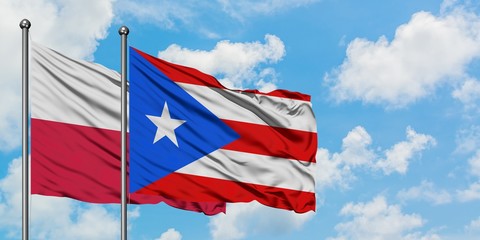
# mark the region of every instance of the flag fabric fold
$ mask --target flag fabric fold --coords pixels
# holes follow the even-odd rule
[[[31,111],[31,194],[66,197],[93,203],[120,203],[121,162],[120,157],[120,75],[116,72],[95,63],[71,59],[57,52],[32,42],[31,77],[31,88],[30,93]],[[186,200],[179,200],[159,195],[148,195],[132,193],[128,195],[128,203],[140,204],[164,202],[176,208],[200,212],[210,215],[225,211],[225,202],[211,201],[198,202]]]
[[[194,69],[167,62],[144,53],[134,48],[130,48],[129,60],[130,102],[130,192],[165,196],[170,198],[191,201],[249,202],[254,200],[271,207],[292,210],[299,213],[315,210],[315,186],[314,177],[315,157],[317,146],[316,124],[310,101],[310,96],[301,93],[279,90],[268,93],[262,93],[256,90],[233,90],[225,88],[213,77]]]

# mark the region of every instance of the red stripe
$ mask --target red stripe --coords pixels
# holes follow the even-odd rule
[[[68,197],[82,201],[94,203],[120,203],[120,188],[121,181],[120,172],[120,132],[116,131],[36,119],[31,118],[31,193],[50,196]],[[148,196],[137,194],[131,194],[128,202],[136,204],[155,204],[163,201],[173,207],[200,212],[210,215],[225,211],[225,203],[221,202],[209,203],[203,203],[172,200],[159,196]]]
[[[171,79],[176,82],[186,83],[205,86],[209,87],[213,87],[222,89],[226,89],[217,79],[210,75],[204,73],[196,69],[172,63],[163,60],[152,56],[132,47],[133,49]],[[285,90],[275,90],[268,93],[263,93],[256,90],[240,90],[237,92],[245,92],[278,97],[287,98],[306,101],[310,101],[311,97],[309,95],[297,92],[293,92]]]
[[[240,135],[240,138],[222,148],[223,149],[245,152],[283,158],[311,162],[315,162],[315,156],[317,148],[317,133],[282,128],[228,120],[221,120],[225,123]]]
[[[290,210],[300,213],[307,212],[311,210],[315,211],[315,194],[311,192],[305,192],[267,186],[218,179],[178,173],[172,173],[165,177],[136,192],[137,193],[158,195],[158,193],[170,198],[179,198],[188,200],[203,201],[248,202],[255,200],[262,204],[272,207]]]

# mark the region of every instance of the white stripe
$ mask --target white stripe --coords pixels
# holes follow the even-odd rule
[[[215,115],[221,119],[252,123],[312,132],[316,132],[316,124],[312,108],[310,102],[299,100],[264,95],[209,87],[183,83],[176,83],[180,86]]]
[[[32,118],[54,121],[113,130],[120,130],[120,75],[114,71],[94,63],[78,60],[74,60],[52,50],[32,42],[31,87],[30,93],[32,108]]]
[[[274,157],[227,150],[217,150],[176,171],[180,173],[206,177],[256,184],[308,192],[314,192],[314,180],[313,176],[315,163],[291,160]]]

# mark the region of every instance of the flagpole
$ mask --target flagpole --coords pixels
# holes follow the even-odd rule
[[[29,182],[28,139],[28,116],[29,110],[28,106],[29,100],[29,53],[29,29],[31,26],[31,22],[27,19],[22,19],[19,25],[22,30],[22,240],[29,240],[29,203],[30,197]]]
[[[129,34],[129,30],[126,26],[122,26],[119,30],[119,33],[121,37],[121,240],[127,240],[127,183],[126,179],[127,175],[126,143],[127,123],[127,35]]]

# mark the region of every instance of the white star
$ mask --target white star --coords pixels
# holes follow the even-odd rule
[[[172,119],[169,112],[167,102],[165,102],[161,117],[156,116],[146,115],[146,117],[150,119],[157,127],[157,129],[153,143],[155,143],[165,136],[167,136],[178,148],[178,144],[174,130],[187,121],[184,120]]]

